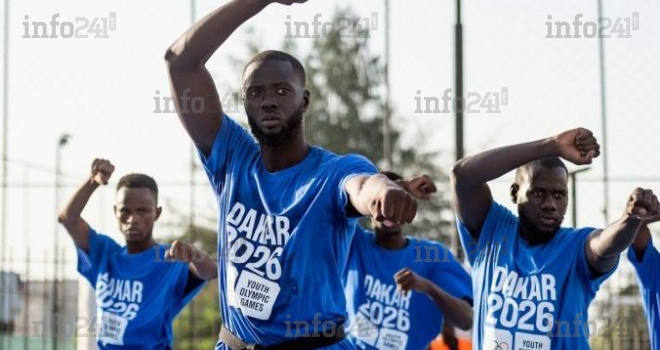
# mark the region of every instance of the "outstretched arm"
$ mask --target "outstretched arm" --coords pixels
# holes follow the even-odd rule
[[[89,224],[80,216],[83,210],[91,196],[98,186],[107,184],[111,175],[114,170],[114,166],[107,160],[103,159],[95,159],[92,164],[91,177],[81,185],[65,207],[60,212],[58,220],[66,229],[69,234],[72,238],[76,246],[88,252],[88,238]]]
[[[556,136],[532,142],[503,147],[487,151],[461,159],[454,166],[450,175],[450,182],[452,193],[452,202],[459,219],[465,224],[474,239],[478,237],[492,201],[492,196],[487,182],[495,179],[529,162],[547,157],[559,156],[575,164],[587,164],[599,155],[599,145],[591,132],[587,129],[580,128],[566,131]]]
[[[634,250],[637,258],[640,262],[643,259],[645,251],[648,245],[651,240],[651,234],[649,228],[647,224],[643,224],[632,243],[632,247]]]
[[[223,112],[217,90],[209,72],[204,65],[213,54],[238,27],[265,8],[269,3],[276,2],[284,4],[291,4],[295,2],[303,2],[307,0],[233,0],[219,8],[197,22],[169,47],[165,56],[169,72],[171,88],[179,117],[185,128],[195,144],[205,155],[209,155],[216,135],[221,125]],[[197,104],[193,109],[192,99],[204,101],[201,110]]]
[[[404,268],[398,272],[394,276],[398,289],[403,292],[414,290],[428,295],[440,309],[451,323],[464,330],[471,328],[473,319],[473,310],[469,303],[464,300],[455,297],[449,294],[441,288],[431,281],[417,274],[408,268]]]
[[[210,256],[204,252],[199,250],[190,244],[177,241],[174,241],[169,249],[165,253],[165,259],[172,259],[188,263],[190,273],[200,280],[208,281],[217,277],[218,267]]]
[[[621,252],[630,246],[633,241],[643,227],[648,231],[645,222],[653,220],[658,214],[659,207],[658,200],[651,190],[646,189],[636,188],[629,197],[625,212],[619,219],[602,230],[596,230],[590,234],[585,243],[586,256],[590,267],[595,273],[606,273],[614,267]]]

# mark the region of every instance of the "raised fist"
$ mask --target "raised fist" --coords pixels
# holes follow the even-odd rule
[[[99,185],[106,185],[109,179],[115,168],[108,160],[104,159],[94,159],[91,168],[91,177],[94,182]]]

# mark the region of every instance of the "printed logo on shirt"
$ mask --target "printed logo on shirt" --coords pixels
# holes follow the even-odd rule
[[[280,292],[279,280],[282,274],[282,268],[279,258],[282,254],[284,246],[290,238],[290,222],[287,217],[266,215],[239,202],[235,202],[227,217],[227,226],[228,260],[233,264],[229,268],[227,275],[228,297],[229,305],[240,308],[244,315],[262,320],[270,318],[273,306]]]
[[[410,329],[410,318],[408,310],[410,305],[411,292],[404,295],[398,292],[394,283],[385,283],[371,275],[367,274],[364,281],[367,302],[360,306],[353,325],[349,331],[360,341],[379,349],[388,350],[402,350],[406,348],[408,337],[407,333]]]
[[[139,311],[143,298],[144,284],[140,281],[110,278],[108,272],[98,274],[96,289],[97,312],[101,321],[97,336],[100,341],[105,344],[123,345],[123,338],[128,322],[136,318]]]
[[[549,274],[532,274],[528,276],[521,276],[515,271],[508,271],[505,267],[495,266],[494,273],[487,300],[487,312],[485,323],[483,349],[524,350],[551,350],[551,339],[547,335],[551,330],[554,324],[555,303],[557,299],[555,275]]]

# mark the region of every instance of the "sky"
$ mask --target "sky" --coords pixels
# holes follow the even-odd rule
[[[160,113],[156,103],[170,94],[163,55],[168,47],[190,24],[190,2],[179,0],[57,0],[11,0],[9,38],[9,59],[8,94],[8,157],[9,161],[6,254],[13,270],[25,274],[25,259],[30,249],[30,278],[40,278],[49,273],[56,236],[67,260],[65,276],[75,277],[75,254],[72,243],[56,223],[56,210],[88,175],[91,162],[97,157],[110,159],[116,166],[114,180],[131,171],[152,174],[160,184],[164,214],[154,233],[158,240],[188,224],[182,217],[189,212],[191,193],[187,185],[190,180],[191,145],[174,112]],[[607,153],[611,182],[608,208],[610,221],[620,215],[630,192],[638,186],[660,190],[660,103],[660,44],[660,4],[656,1],[604,1],[604,15],[614,24],[631,23],[630,38],[621,38],[621,31],[602,30],[613,37],[604,39],[607,137],[603,134],[597,38],[587,38],[584,31],[597,21],[596,1],[576,0],[571,1],[475,0],[463,4],[465,92],[476,104],[465,120],[465,154],[472,154],[488,148],[543,138],[580,125],[592,130],[601,141]],[[439,153],[438,163],[446,172],[454,158],[453,113],[423,113],[426,99],[442,100],[445,90],[453,88],[453,50],[454,2],[445,0],[391,0],[391,88],[394,113],[391,125],[403,131],[402,145]],[[373,24],[370,54],[384,53],[384,0],[311,0],[295,6],[271,5],[236,32],[207,64],[221,93],[239,91],[240,69],[231,63],[231,56],[245,62],[247,41],[257,39],[264,48],[277,48],[296,22],[329,21],[335,8],[351,7],[362,22]],[[580,226],[603,226],[603,157],[596,159],[588,172],[579,175],[577,202]],[[56,13],[58,23],[71,22],[75,29],[87,22],[100,24],[114,16],[115,27],[107,30],[107,38],[65,38],[67,24],[58,25],[58,38],[32,38],[34,22],[50,22]],[[112,212],[114,181],[97,191],[83,214],[93,227],[121,241]],[[195,171],[195,215],[198,223],[215,226],[215,207],[212,194],[202,171]],[[54,170],[58,139],[66,133],[72,137],[61,149],[62,189],[59,203],[55,203]],[[581,38],[557,38],[556,22],[569,22],[572,35],[578,15]],[[512,174],[492,183],[495,198],[509,205],[507,191]],[[197,0],[195,13],[198,18],[225,2]],[[301,56],[310,51],[311,38],[297,38]],[[252,27],[257,35],[249,36],[246,28]],[[242,111],[233,116],[245,121]]]

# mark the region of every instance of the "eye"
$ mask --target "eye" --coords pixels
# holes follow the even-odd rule
[[[276,90],[277,94],[284,96],[288,93],[288,89],[284,88],[279,88]]]
[[[260,91],[259,90],[254,88],[251,88],[247,90],[246,95],[249,98],[254,98],[259,96],[260,95]]]
[[[555,199],[564,199],[566,196],[566,194],[561,192],[556,192],[554,195]]]
[[[538,190],[534,190],[531,192],[531,196],[534,197],[535,197],[539,198],[543,196],[543,191]]]

